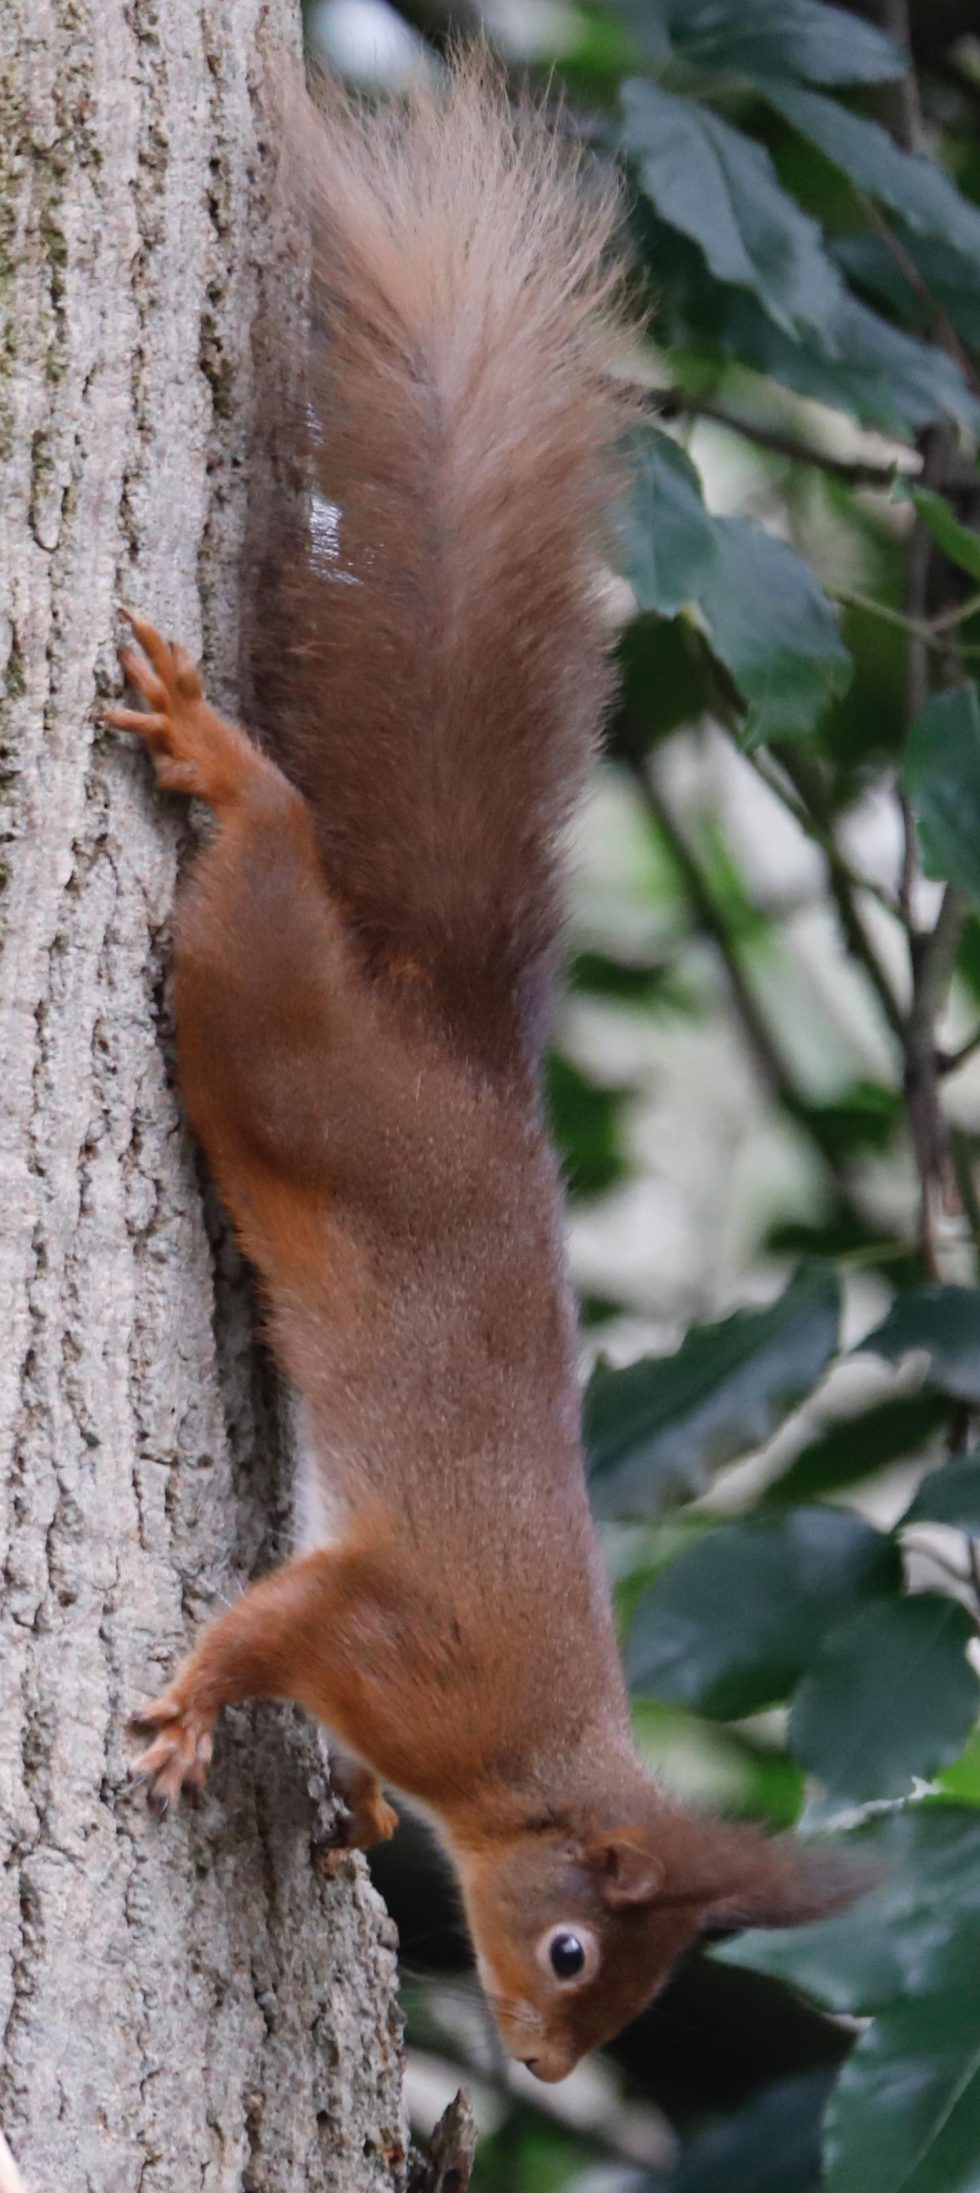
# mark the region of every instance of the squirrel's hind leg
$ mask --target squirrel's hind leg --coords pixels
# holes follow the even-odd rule
[[[357,1848],[366,1848],[393,1835],[398,1823],[397,1813],[384,1797],[382,1786],[374,1771],[330,1742],[330,1771],[333,1790],[341,1799],[347,1816],[338,1827],[336,1841],[337,1852]]]

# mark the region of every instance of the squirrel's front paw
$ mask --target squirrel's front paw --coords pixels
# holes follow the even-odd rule
[[[170,1691],[132,1716],[128,1725],[130,1733],[137,1736],[152,1735],[154,1739],[133,1765],[133,1779],[146,1785],[148,1805],[162,1820],[185,1788],[195,1796],[203,1789],[213,1750],[213,1716],[205,1713],[176,1691]]]
[[[143,653],[121,649],[119,659],[125,678],[147,704],[146,710],[113,707],[104,711],[104,720],[115,728],[141,735],[150,750],[160,786],[219,805],[236,795],[264,764],[244,734],[217,714],[204,700],[201,674],[180,645],[166,641],[148,621],[129,609],[122,610]]]

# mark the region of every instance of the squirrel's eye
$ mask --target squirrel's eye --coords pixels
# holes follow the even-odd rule
[[[601,1959],[601,1946],[593,1929],[587,1923],[555,1923],[540,1938],[536,1946],[536,1958],[542,1969],[562,1985],[591,1982],[598,1970]]]
[[[584,1945],[573,1931],[563,1931],[555,1934],[550,1944],[549,1953],[551,1966],[557,1978],[564,1981],[578,1976],[584,1968],[586,1957]]]

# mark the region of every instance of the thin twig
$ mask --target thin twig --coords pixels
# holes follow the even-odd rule
[[[956,1072],[980,1049],[980,1029],[978,1029],[953,1052],[937,1051],[937,1070],[943,1078]]]
[[[840,588],[828,588],[828,593],[839,605],[857,609],[900,631],[910,640],[937,656],[948,657],[949,642],[942,638],[943,631],[959,619],[944,612],[940,618],[916,620],[907,614],[856,590]]]
[[[930,287],[916,261],[906,249],[877,205],[862,192],[857,192],[863,211],[918,300],[925,306],[931,316],[931,331],[937,341],[958,366],[968,386],[975,392],[980,386],[974,366],[960,341],[950,316]]]
[[[914,935],[910,941],[913,994],[908,1020],[905,1048],[904,1094],[920,1187],[920,1244],[926,1268],[934,1279],[943,1277],[938,1254],[938,1231],[941,1218],[959,1204],[949,1127],[940,1100],[940,1083],[935,1040],[935,1025],[946,998],[967,910],[964,896],[947,885],[934,929]]]
[[[823,852],[827,867],[827,878],[845,945],[850,956],[864,969],[892,1035],[904,1046],[906,1031],[906,1016],[864,923],[855,891],[864,887],[860,878],[854,877],[837,843],[816,775],[803,756],[784,749],[778,758],[797,795],[800,814],[806,817],[812,834]],[[889,911],[901,919],[901,912],[888,900]]]
[[[955,604],[928,620],[927,629],[931,634],[939,634],[963,623],[980,612],[980,592],[975,592],[959,603]]]
[[[678,416],[707,420],[741,436],[763,449],[793,462],[815,467],[851,485],[889,489],[908,471],[910,452],[885,462],[841,457],[807,442],[786,431],[728,411],[723,407],[700,399],[688,398],[677,390],[650,399],[657,417],[669,420]]]
[[[708,884],[682,830],[678,825],[652,772],[638,752],[628,758],[635,785],[674,862],[697,926],[712,942],[721,961],[739,1026],[764,1086],[810,1140],[831,1177],[842,1214],[862,1229],[865,1221],[854,1201],[847,1179],[821,1133],[747,981],[727,927]]]
[[[871,896],[896,921],[904,923],[903,911],[895,896],[875,880],[854,868],[840,849],[830,830],[812,814],[794,788],[784,782],[780,770],[780,757],[758,748],[747,757],[766,786],[794,819],[800,829],[829,859],[832,852],[840,867],[840,871],[853,891]]]
[[[950,1132],[951,1156],[960,1204],[977,1257],[980,1259],[980,1208],[974,1176],[973,1151],[970,1137],[966,1131],[954,1125]]]

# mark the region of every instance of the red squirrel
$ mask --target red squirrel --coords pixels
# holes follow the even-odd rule
[[[561,1187],[539,1089],[560,918],[559,836],[587,769],[609,688],[608,638],[598,585],[621,417],[608,368],[609,248],[618,206],[529,110],[515,115],[484,62],[455,61],[444,81],[366,118],[338,94],[305,123],[315,258],[309,375],[310,450],[319,510],[276,637],[294,672],[276,729],[276,760],[209,706],[192,661],[136,613],[121,668],[146,708],[111,708],[108,721],[145,739],[161,788],[207,801],[217,826],[181,891],[176,926],[176,1017],[183,1098],[262,1290],[273,1349],[302,1406],[303,1550],[212,1622],[163,1695],[136,1717],[152,1740],[138,1765],[158,1811],[205,1779],[219,1709],[254,1695],[297,1701],[332,1731],[353,1846],[389,1836],[397,1823],[382,1783],[421,1806],[455,1864],[482,1982],[507,2049],[544,2080],[556,2080],[645,2006],[683,1949],[708,1925],[792,1923],[839,1902],[840,1891],[794,1843],[685,1813],[643,1769],[634,1746],[606,1579],[590,1514],[580,1443],[575,1321],[563,1255]]]

